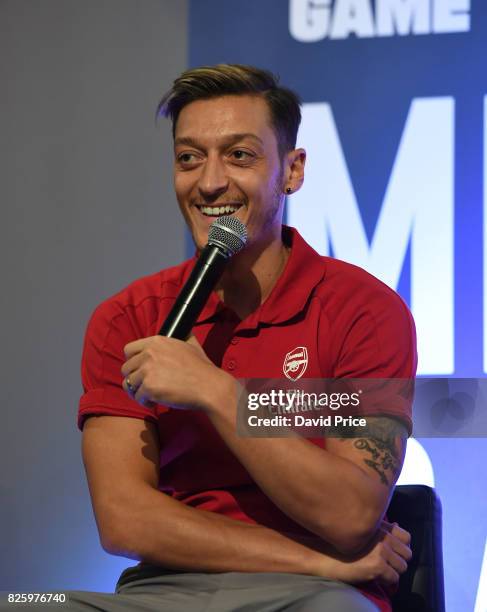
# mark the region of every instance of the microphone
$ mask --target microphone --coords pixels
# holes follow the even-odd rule
[[[245,225],[236,218],[231,216],[221,216],[211,224],[208,236],[208,243],[202,251],[188,279],[179,294],[170,312],[159,331],[159,335],[184,340],[188,337],[194,324],[207,301],[211,293],[221,277],[224,269],[230,258],[238,252],[245,246],[247,239],[247,233]]]

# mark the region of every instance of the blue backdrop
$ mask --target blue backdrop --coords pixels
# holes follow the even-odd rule
[[[479,0],[248,0],[242,3],[225,0],[191,1],[190,6],[190,66],[232,61],[265,67],[280,75],[282,83],[298,91],[303,101],[303,122],[298,144],[308,150],[306,187],[287,202],[287,217],[316,249],[362,265],[397,289],[411,306],[417,325],[421,375],[485,377],[487,352],[484,328],[486,279],[484,218],[487,133],[487,4]],[[487,610],[487,562],[483,562],[487,533],[487,494],[483,460],[487,452],[485,431],[474,439],[420,439],[414,449],[425,450],[426,462],[431,461],[432,477],[428,477],[424,461],[408,469],[408,479],[435,483],[444,507],[444,552],[447,607],[448,611]]]

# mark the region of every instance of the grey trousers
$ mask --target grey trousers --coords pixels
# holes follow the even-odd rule
[[[88,612],[98,611],[109,612],[305,612],[377,612],[378,608],[351,585],[312,576],[283,573],[242,573],[238,572],[216,573],[190,573],[159,569],[157,575],[126,581],[135,568],[130,568],[121,574],[115,594],[79,591],[65,591],[68,601],[63,604],[7,604],[4,599],[0,606],[0,612],[20,610]]]

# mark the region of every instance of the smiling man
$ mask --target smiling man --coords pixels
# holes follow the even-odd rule
[[[102,546],[109,552],[141,561],[121,575],[115,594],[71,593],[72,609],[197,611],[241,611],[390,610],[388,592],[394,588],[410,557],[409,534],[383,518],[404,457],[406,438],[411,429],[410,407],[393,405],[368,419],[368,427],[354,438],[244,438],[236,435],[236,378],[281,378],[288,354],[301,356],[299,376],[314,378],[370,377],[412,378],[416,367],[414,327],[407,307],[393,291],[359,268],[316,254],[295,229],[282,226],[284,198],[299,189],[304,179],[305,151],[295,146],[301,111],[295,94],[280,86],[269,72],[236,64],[192,69],[181,75],[159,105],[158,113],[172,118],[174,139],[174,184],[179,205],[199,252],[207,243],[209,225],[220,215],[234,215],[246,225],[249,239],[244,249],[230,260],[220,283],[200,315],[187,342],[156,335],[195,263],[195,258],[134,283],[95,309],[86,333],[82,370],[84,393],[80,401],[79,426],[83,433],[83,456]]]

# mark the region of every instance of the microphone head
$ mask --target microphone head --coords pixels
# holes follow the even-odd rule
[[[232,216],[226,215],[218,218],[212,223],[209,229],[208,240],[208,244],[222,248],[229,258],[239,252],[245,246],[247,239],[247,231],[245,225],[239,220]]]

